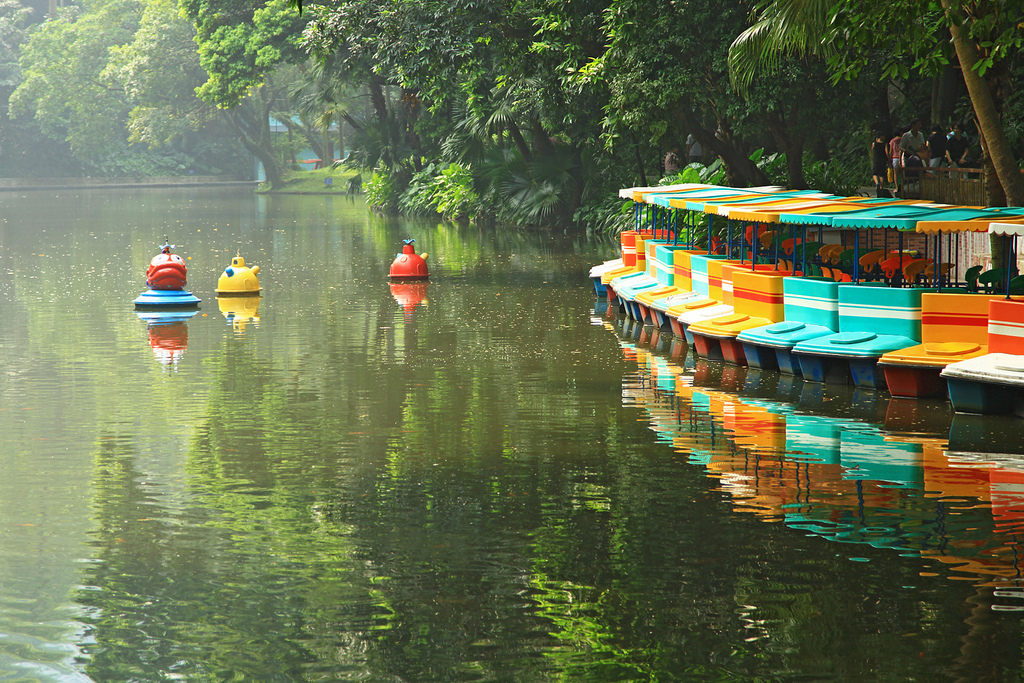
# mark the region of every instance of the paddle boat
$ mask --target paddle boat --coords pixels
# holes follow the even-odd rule
[[[988,301],[988,353],[946,365],[939,375],[946,381],[950,401],[957,412],[988,414],[1013,414],[1024,416],[1024,300],[1012,297],[1010,292],[1014,290],[1014,269],[1005,269],[1004,290],[1006,298],[994,298]],[[1024,223],[1019,222],[991,222],[987,229],[990,234],[1002,235],[1007,247],[1004,253],[1015,254],[1017,237],[1024,234]]]
[[[697,354],[709,358],[721,358],[728,362],[739,365],[747,365],[743,344],[738,339],[739,334],[748,329],[761,327],[781,321],[784,315],[783,294],[783,279],[792,273],[770,270],[748,270],[742,266],[730,264],[723,266],[723,279],[731,282],[731,297],[734,310],[733,314],[693,323],[687,329],[694,340],[694,348]]]
[[[158,308],[188,308],[197,306],[201,300],[185,290],[187,269],[181,256],[172,252],[176,245],[170,245],[165,236],[165,243],[159,247],[160,251],[151,261],[147,269],[146,282],[149,289],[138,296],[133,303],[137,309]]]
[[[426,261],[428,257],[428,253],[416,254],[413,245],[416,241],[412,238],[403,240],[403,251],[397,254],[390,267],[389,278],[396,280],[423,280],[429,278],[429,272]]]
[[[800,365],[791,351],[798,343],[838,333],[839,324],[838,281],[817,278],[787,277],[782,280],[784,315],[782,321],[741,331],[737,336],[749,365],[757,368],[776,369],[783,374],[801,376]]]
[[[245,259],[238,253],[232,260],[231,264],[223,272],[218,280],[216,292],[219,297],[228,296],[247,296],[258,295],[262,290],[257,275],[260,269],[258,265],[250,267],[246,265]]]

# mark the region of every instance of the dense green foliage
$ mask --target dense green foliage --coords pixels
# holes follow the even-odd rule
[[[51,17],[29,16],[16,0],[0,4],[0,93],[14,119],[0,118],[0,161],[9,176],[33,173],[24,151],[33,148],[55,168],[95,173],[229,171],[249,154],[259,160],[272,186],[284,185],[283,172],[305,148],[322,160],[342,159],[366,176],[375,208],[526,225],[614,225],[617,212],[607,200],[620,186],[653,184],[666,175],[664,160],[673,149],[684,165],[688,135],[702,144],[705,164],[721,161],[722,181],[734,185],[776,183],[834,191],[852,190],[868,180],[867,146],[876,129],[886,133],[916,117],[948,127],[957,119],[972,119],[981,97],[957,67],[965,48],[992,105],[980,119],[999,177],[1020,153],[1022,101],[1012,86],[1022,40],[1017,27],[1024,16],[1024,3],[957,0],[834,3],[803,0],[748,0],[724,5],[717,1],[605,0],[594,3],[528,0],[270,0],[82,0]],[[759,148],[780,160],[772,178],[750,157]],[[271,118],[287,132],[273,132]]]

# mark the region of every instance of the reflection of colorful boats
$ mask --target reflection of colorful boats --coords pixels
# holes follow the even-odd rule
[[[723,374],[744,371],[736,366],[699,360],[682,366],[620,338],[623,355],[636,363],[640,376],[623,384],[623,402],[645,411],[657,441],[669,444],[691,464],[703,467],[738,509],[834,542],[868,545],[940,563],[981,583],[1003,587],[1022,578],[1024,555],[1016,540],[1024,522],[1024,468],[1019,457],[948,451],[944,432],[952,415],[945,404],[886,399],[890,408],[879,413],[888,424],[908,432],[890,432],[879,423],[801,412],[794,403],[741,396],[747,385]],[[975,441],[985,420],[976,419],[963,440]],[[957,415],[949,438],[952,447],[956,421],[971,417]],[[722,389],[725,382],[741,389]]]
[[[187,349],[188,339],[188,333],[187,320],[197,314],[197,310],[185,311],[177,310],[175,311],[137,311],[138,317],[147,322],[148,337],[149,343],[157,359],[162,365],[170,367],[176,366]]]

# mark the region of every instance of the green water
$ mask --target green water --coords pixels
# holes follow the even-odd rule
[[[585,275],[589,266],[614,255],[609,242],[374,218],[360,203],[324,197],[263,197],[223,189],[0,194],[0,681],[296,681],[1001,680],[1021,678],[1021,600],[1014,595],[1024,473],[1001,435],[1017,424],[954,419],[940,403],[913,410],[878,395],[840,395],[700,363],[599,309]],[[131,308],[148,262],[166,235],[188,261],[190,290],[204,300],[194,317],[168,324],[147,323]],[[423,291],[392,292],[384,274],[408,235],[429,255],[432,277]],[[259,270],[264,292],[259,302],[217,301],[213,291],[220,273],[238,251]]]

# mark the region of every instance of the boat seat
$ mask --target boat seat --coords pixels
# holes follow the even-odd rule
[[[1001,268],[988,270],[980,274],[977,279],[977,283],[983,287],[985,292],[998,292],[1005,288],[1006,278],[1006,271]],[[1014,267],[1012,276],[1018,275]]]
[[[879,263],[885,258],[893,254],[893,252],[882,249],[869,252],[860,257],[859,264],[864,273],[871,273],[875,272],[876,268],[880,268]]]
[[[948,278],[948,274],[952,264],[947,262],[939,265],[940,280],[944,281]],[[933,280],[935,276],[935,264],[933,263],[926,266],[922,273],[926,280]]]
[[[964,277],[968,290],[972,292],[977,291],[978,287],[978,278],[984,268],[980,265],[976,265],[968,269],[965,273]]]
[[[843,248],[842,245],[836,244],[826,244],[819,249],[819,257],[822,263],[832,263],[833,255],[837,255],[842,252]],[[837,264],[838,260],[835,261]]]
[[[904,281],[908,283],[914,283],[924,270],[933,263],[931,259],[915,259],[905,264],[902,269]]]
[[[913,255],[905,253],[889,257],[881,261],[879,265],[885,277],[890,280],[895,276],[897,272],[902,271],[903,267],[915,259]]]

